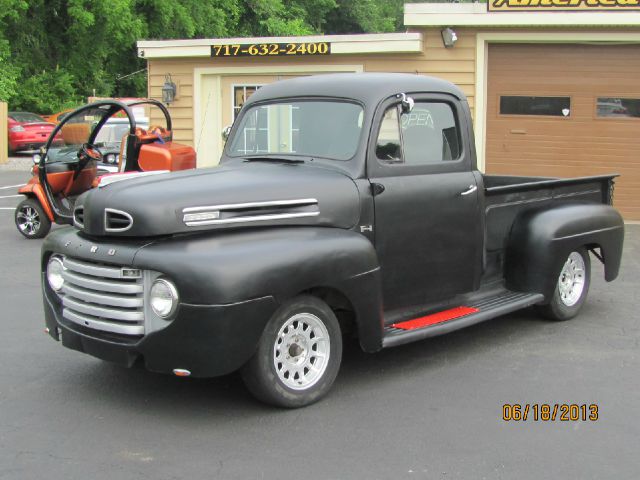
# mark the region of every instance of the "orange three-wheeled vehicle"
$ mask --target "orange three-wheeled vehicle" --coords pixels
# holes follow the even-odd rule
[[[140,172],[158,173],[196,168],[196,153],[192,147],[173,142],[171,117],[165,106],[158,101],[149,99],[123,103],[115,100],[104,100],[81,107],[70,114],[53,130],[46,144],[34,158],[33,177],[17,191],[27,197],[16,207],[15,222],[19,232],[27,238],[42,238],[49,232],[52,223],[72,224],[75,199],[84,192],[98,185],[108,175],[130,175]],[[164,124],[149,124],[149,118],[164,118]]]

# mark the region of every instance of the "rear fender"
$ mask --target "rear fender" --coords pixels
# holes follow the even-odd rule
[[[517,291],[542,293],[547,301],[552,297],[557,281],[557,276],[570,253],[581,247],[601,249],[605,268],[605,279],[610,282],[617,277],[621,260],[624,232],[624,224],[621,216],[615,209],[607,205],[595,204],[572,204],[557,207],[523,212],[514,222],[508,242],[505,261],[505,276],[508,288]]]

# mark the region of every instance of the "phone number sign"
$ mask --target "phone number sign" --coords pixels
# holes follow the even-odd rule
[[[304,43],[261,43],[211,45],[211,57],[239,57],[243,56],[256,57],[285,56],[329,55],[331,52],[331,44],[328,42],[308,42]]]

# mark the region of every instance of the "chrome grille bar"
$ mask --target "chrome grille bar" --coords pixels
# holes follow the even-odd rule
[[[128,325],[118,324],[97,320],[91,317],[78,314],[70,310],[66,309],[63,312],[63,316],[67,319],[75,323],[86,327],[109,332],[128,335],[144,335],[144,325]]]
[[[98,317],[129,322],[143,321],[144,316],[142,311],[129,311],[110,308],[100,307],[93,304],[75,301],[70,298],[72,297],[65,296],[63,299],[63,305],[76,311]]]
[[[144,288],[141,270],[138,278],[123,276],[123,271],[138,270],[129,268],[100,264],[66,257],[63,261],[64,269],[63,273],[64,283],[61,291],[64,318],[73,323],[92,329],[126,335],[144,335]]]
[[[85,276],[76,274],[69,271],[63,271],[63,277],[65,281],[70,283],[94,290],[126,294],[138,294],[143,292],[142,284],[127,282],[117,282],[102,280],[96,277]]]
[[[121,268],[96,265],[69,258],[65,258],[64,263],[65,268],[72,270],[75,272],[95,276],[118,279],[122,278],[121,275]]]
[[[70,285],[71,284],[64,284],[62,290],[63,293],[76,298],[83,298],[85,301],[98,304],[119,307],[143,307],[144,302],[143,298],[138,296],[134,297],[125,295],[107,294],[103,294]]]

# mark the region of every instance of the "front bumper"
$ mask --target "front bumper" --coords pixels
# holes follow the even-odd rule
[[[213,377],[233,372],[249,360],[255,351],[261,335],[268,320],[277,307],[275,300],[270,296],[227,305],[200,305],[180,304],[176,317],[166,328],[138,337],[127,337],[85,328],[62,318],[62,309],[54,293],[43,287],[45,321],[51,337],[61,341],[65,347],[85,353],[101,359],[129,367],[138,361],[142,361],[148,370],[161,373],[172,373],[175,368],[189,370],[194,377]]]
[[[36,150],[46,144],[46,139],[42,140],[32,139],[34,140],[22,140],[10,141],[9,144],[10,149],[14,151]]]

